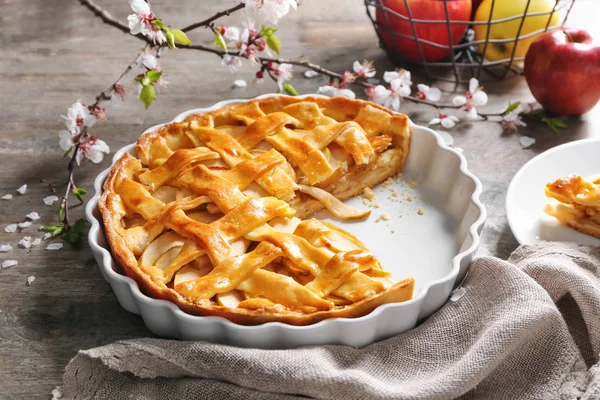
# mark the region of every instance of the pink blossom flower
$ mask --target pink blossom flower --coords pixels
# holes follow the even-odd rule
[[[226,65],[231,73],[233,73],[237,72],[242,65],[242,62],[240,58],[236,56],[232,56],[228,54],[225,54],[222,59],[222,60],[221,64],[225,66]]]
[[[96,117],[96,119],[102,121],[106,121],[106,116],[105,112],[106,112],[105,108],[102,108],[98,105],[96,105],[91,108],[89,108],[90,110],[90,114]]]
[[[372,101],[394,111],[398,111],[400,108],[402,98],[406,96],[410,95],[410,87],[403,84],[402,79],[393,79],[390,84],[389,90],[381,85],[377,85],[373,90],[367,93]]]
[[[345,88],[348,84],[353,83],[356,79],[355,75],[351,72],[348,70],[346,70],[342,76],[339,87],[341,88]]]
[[[501,125],[503,130],[512,131],[518,131],[518,126],[526,126],[526,123],[522,119],[521,113],[523,112],[523,108],[519,105],[516,109],[510,112],[503,116],[502,124]]]
[[[317,93],[331,97],[340,96],[347,97],[353,99],[356,97],[355,93],[349,89],[337,87],[330,85],[326,85],[328,86],[323,86],[318,88],[318,92]]]
[[[418,91],[416,95],[418,99],[430,101],[435,102],[439,101],[441,97],[441,93],[440,89],[422,84],[418,84],[417,87]]]
[[[362,64],[358,61],[354,61],[353,65],[353,69],[356,74],[361,77],[365,79],[375,76],[376,72],[373,66],[373,63],[365,60]]]
[[[272,66],[270,63],[269,66],[273,74],[277,79],[277,84],[280,90],[283,90],[283,83],[291,79],[293,75],[292,70],[293,66],[291,64],[283,63],[279,64],[277,68],[272,68]]]
[[[120,84],[117,83],[113,85],[113,89],[114,93],[120,97],[121,101],[124,101],[124,97],[126,93],[126,90],[124,86]]]
[[[131,34],[136,35],[140,33],[151,38],[153,42],[161,44],[166,42],[166,37],[163,31],[159,27],[153,26],[151,22],[155,19],[155,16],[151,10],[149,3],[143,0],[130,0],[129,2],[130,6],[134,13],[128,16],[128,22]]]
[[[89,109],[83,104],[78,100],[68,109],[67,116],[62,116],[65,121],[68,132],[75,134],[79,134],[84,126],[90,127],[94,125],[97,119],[94,115],[91,115]]]
[[[103,158],[105,153],[108,154],[110,153],[110,149],[108,145],[103,141],[94,136],[92,136],[84,143],[79,144],[79,151],[76,157],[77,164],[79,165],[84,156],[90,160],[95,163],[100,163]]]
[[[264,23],[269,24],[277,24],[278,20],[284,16],[289,12],[290,7],[297,9],[297,0],[242,0],[242,2],[246,4],[245,8],[249,19],[258,24]]]
[[[262,70],[258,70],[260,71],[257,71],[255,77],[254,82],[260,84],[264,82],[264,73]]]
[[[488,100],[487,94],[481,90],[479,86],[479,82],[476,78],[471,78],[469,85],[469,90],[463,95],[455,96],[453,99],[453,104],[457,106],[462,106],[461,108],[467,113],[467,117],[471,119],[476,119],[478,114],[476,108],[476,107],[481,106],[486,104]]]
[[[443,126],[444,128],[449,129],[453,128],[459,120],[456,116],[448,115],[440,112],[437,117],[436,117],[429,121],[429,125],[434,125],[439,124]]]

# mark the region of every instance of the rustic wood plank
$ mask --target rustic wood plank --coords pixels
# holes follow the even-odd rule
[[[0,259],[19,259],[19,266],[0,270],[0,386],[3,399],[47,398],[53,387],[59,384],[63,368],[76,351],[122,339],[151,335],[140,318],[124,311],[101,276],[88,247],[51,252],[44,249],[46,243],[29,251],[17,248],[18,239],[26,235],[41,237],[37,226],[53,221],[53,207],[44,206],[41,199],[50,194],[47,184],[54,180],[59,194],[65,187],[66,160],[61,160],[56,133],[62,128],[60,116],[76,98],[88,102],[118,76],[142,45],[138,41],[104,25],[76,1],[34,0],[27,2],[0,0],[0,49],[2,56],[0,79],[3,95],[0,99],[0,196],[10,192],[16,196],[12,201],[0,200],[0,243],[10,243],[15,249],[9,254],[0,254]],[[600,106],[579,119],[572,119],[568,130],[557,136],[539,124],[527,127],[523,132],[539,140],[533,149],[522,150],[517,135],[504,135],[496,123],[464,124],[454,131],[455,146],[463,148],[472,171],[480,177],[485,187],[483,199],[490,211],[480,253],[505,257],[518,246],[506,223],[504,196],[512,175],[530,158],[550,147],[576,139],[600,135],[593,128],[600,123]],[[155,124],[167,121],[183,110],[210,105],[222,99],[253,96],[274,90],[270,83],[232,90],[233,76],[224,71],[217,56],[172,50],[162,60],[171,86],[163,91],[147,113],[135,98],[135,88],[131,84],[127,102],[114,101],[108,108],[109,122],[97,124],[93,132],[108,142],[113,150],[134,141],[142,131]],[[348,68],[355,59],[374,59],[380,70],[393,68],[378,44],[361,2],[304,0],[299,10],[290,14],[280,32],[285,56],[304,55],[316,62],[341,71]],[[154,0],[153,7],[167,21],[176,26],[183,26],[231,5],[234,1],[178,1]],[[491,84],[485,87],[493,96],[485,111],[501,110],[510,99],[531,100],[530,95],[522,78]],[[600,38],[599,26],[585,17],[599,12],[599,6],[593,0],[578,0],[571,17],[571,25],[581,25]],[[43,218],[18,234],[6,234],[3,229],[6,224],[22,221],[30,211],[38,211]],[[87,164],[84,170],[77,172],[77,180],[83,187],[91,188],[94,177],[109,164],[109,157],[100,165]],[[435,115],[435,110],[407,104],[402,109],[417,122],[425,123]],[[328,82],[324,77],[307,80],[298,72],[294,84],[299,91],[307,93]],[[119,0],[98,0],[101,5],[123,20],[128,13],[127,1]],[[201,30],[190,35],[195,42],[211,43],[209,32]],[[251,81],[255,70],[246,67],[237,77]],[[16,195],[15,190],[26,182],[29,188],[24,196]],[[72,210],[74,218],[83,216],[83,206]],[[25,284],[29,275],[37,277],[30,287]]]

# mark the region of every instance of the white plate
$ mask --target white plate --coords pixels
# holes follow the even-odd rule
[[[509,225],[515,237],[520,244],[531,244],[539,240],[571,242],[588,245],[600,246],[600,239],[579,232],[560,223],[543,212],[544,204],[557,202],[545,196],[544,189],[546,184],[566,175],[576,174],[586,177],[600,174],[600,139],[587,139],[572,142],[558,146],[538,155],[522,167],[513,178],[508,189],[506,201],[506,211]]]
[[[482,190],[480,181],[467,171],[465,158],[458,152],[444,145],[440,136],[432,130],[411,123],[411,148],[405,166],[403,179],[387,187],[380,185],[374,190],[381,208],[374,208],[369,220],[353,223],[345,223],[331,220],[358,236],[382,261],[382,265],[398,279],[411,276],[417,279],[414,298],[407,302],[382,305],[368,315],[358,318],[340,318],[325,320],[309,326],[293,326],[276,322],[271,322],[256,326],[241,326],[220,317],[203,317],[186,314],[171,302],[151,298],[143,294],[133,280],[123,275],[109,252],[109,247],[100,223],[100,214],[97,204],[108,169],[102,172],[95,181],[95,195],[86,206],[86,216],[92,225],[88,236],[91,248],[104,276],[111,285],[121,305],[127,310],[141,315],[149,329],[158,335],[189,340],[205,340],[245,347],[268,348],[284,348],[320,344],[342,344],[360,347],[413,328],[418,321],[429,316],[444,304],[454,286],[463,279],[478,247],[486,213],[479,199]],[[210,108],[187,111],[176,117],[174,121],[181,121],[193,113],[210,111],[227,105],[248,100],[232,100],[218,103]],[[136,153],[132,144],[115,152],[113,163],[127,151]],[[364,208],[362,196],[357,196],[348,203]],[[381,214],[386,214],[391,218],[375,222]],[[393,201],[393,188],[401,201]],[[153,131],[160,126],[155,126],[145,132]],[[264,99],[273,95],[259,96]]]

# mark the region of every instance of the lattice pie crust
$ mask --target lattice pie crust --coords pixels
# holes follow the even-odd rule
[[[559,204],[547,204],[544,209],[546,213],[554,217],[562,223],[567,225],[581,232],[600,238],[600,177],[585,179],[578,175],[570,175],[547,184],[545,190],[546,195],[559,201]]]
[[[381,304],[405,301],[412,297],[415,282],[411,277],[394,283],[375,257],[358,239],[336,226],[314,219],[302,219],[325,207],[343,219],[364,218],[369,214],[350,209],[339,201],[356,195],[400,171],[408,152],[410,140],[407,117],[367,102],[342,98],[304,98],[275,97],[223,107],[216,111],[189,116],[184,122],[170,124],[139,138],[136,148],[137,156],[125,153],[112,168],[99,203],[107,235],[114,255],[126,274],[136,280],[145,294],[174,302],[183,310],[192,314],[222,316],[236,323],[249,324],[277,321],[298,325],[311,324],[327,318],[363,316]]]

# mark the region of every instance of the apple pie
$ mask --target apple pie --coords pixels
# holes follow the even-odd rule
[[[215,111],[191,115],[182,122],[171,123],[140,137],[135,148],[136,154],[124,154],[114,165],[106,181],[99,203],[107,236],[114,256],[126,274],[136,280],[143,292],[152,297],[172,301],[184,311],[196,315],[223,317],[237,323],[250,325],[276,321],[297,325],[311,324],[327,318],[363,316],[382,304],[410,300],[414,289],[414,279],[408,278],[395,282],[373,254],[354,236],[337,226],[308,216],[326,207],[339,220],[365,219],[369,213],[345,205],[342,200],[349,198],[401,171],[409,150],[410,134],[407,117],[369,102],[344,98],[312,98],[272,97],[223,107]]]
[[[578,175],[570,175],[547,184],[545,190],[546,196],[558,200],[559,204],[547,204],[543,210],[548,214],[554,217],[559,221],[581,232],[600,238],[600,177],[585,179]]]

